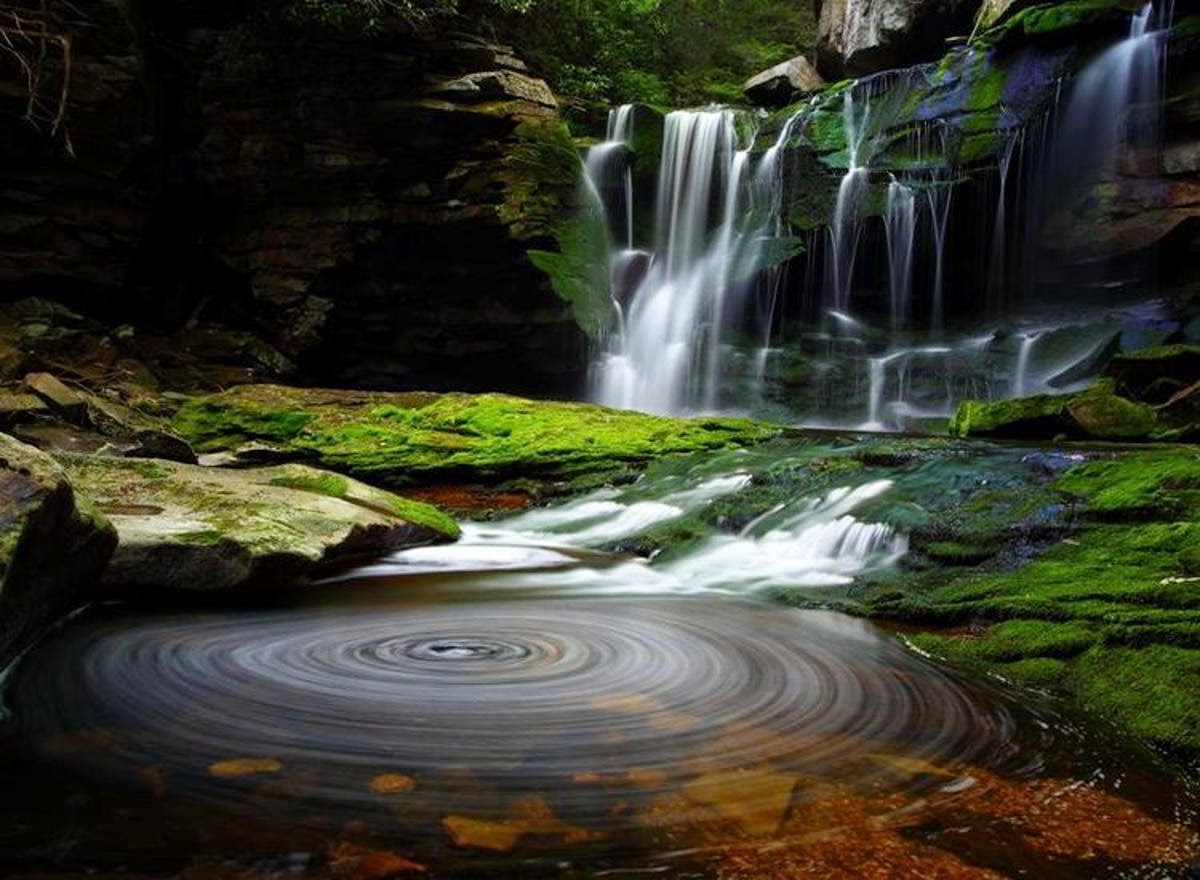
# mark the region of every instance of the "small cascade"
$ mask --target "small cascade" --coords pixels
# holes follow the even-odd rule
[[[1053,178],[1064,193],[1072,193],[1114,174],[1122,149],[1134,164],[1156,163],[1159,137],[1159,118],[1163,63],[1163,38],[1171,25],[1172,9],[1169,0],[1157,5],[1146,3],[1131,17],[1128,37],[1102,53],[1084,68],[1074,80],[1054,133],[1055,152],[1051,166]]]
[[[1019,344],[1016,362],[1013,374],[1012,396],[1017,397],[1023,396],[1029,393],[1029,384],[1028,377],[1030,357],[1034,346],[1041,334],[1036,332],[1030,332],[1019,335]]]

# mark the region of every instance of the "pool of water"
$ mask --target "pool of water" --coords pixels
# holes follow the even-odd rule
[[[1188,781],[1041,695],[964,677],[911,651],[898,636],[840,613],[780,607],[760,597],[779,583],[799,584],[818,596],[899,559],[906,549],[904,531],[855,516],[894,489],[886,481],[864,479],[766,507],[736,527],[690,537],[685,551],[640,559],[613,548],[749,490],[755,473],[781,462],[734,455],[498,522],[469,525],[462,543],[399,553],[268,605],[221,610],[97,607],[77,617],[23,658],[7,679],[0,779],[0,876],[180,877],[185,878],[331,877],[358,880],[410,875],[440,878],[1183,877],[1199,857]],[[800,466],[815,453],[792,452]]]

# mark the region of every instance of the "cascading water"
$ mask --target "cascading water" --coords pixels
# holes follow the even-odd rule
[[[738,264],[750,256],[742,252],[754,242],[741,222],[748,153],[738,148],[735,113],[727,110],[673,112],[666,119],[657,199],[655,240],[646,275],[630,289],[628,303],[621,303],[624,320],[610,338],[593,373],[595,399],[611,406],[661,412],[674,412],[713,403],[721,363],[721,328],[725,310],[737,292],[730,288],[747,282],[752,274]]]
[[[1172,10],[1169,1],[1157,5],[1146,3],[1131,17],[1129,35],[1093,60],[1075,79],[1055,132],[1056,149],[1052,169],[1053,177],[1067,193],[1113,174],[1123,145],[1128,153],[1157,156],[1159,129],[1158,121],[1163,63],[1163,38],[1171,22]]]
[[[914,238],[915,230],[915,200],[913,190],[893,177],[888,188],[885,223],[888,253],[892,329],[899,329],[907,318],[910,306]]]
[[[1021,117],[1001,94],[986,186],[976,159],[963,160],[963,137],[944,116],[914,114],[911,97],[943,74],[932,66],[885,72],[816,95],[789,118],[764,131],[768,147],[759,151],[742,131],[756,126],[748,116],[724,109],[673,112],[665,119],[655,198],[636,194],[629,162],[633,110],[614,110],[606,141],[588,153],[587,172],[609,215],[615,317],[592,364],[593,398],[608,405],[659,412],[710,411],[780,401],[809,422],[883,429],[902,427],[921,417],[945,418],[963,398],[994,398],[1066,387],[1086,376],[1052,352],[1096,351],[1100,323],[1124,320],[1121,304],[1098,301],[1091,311],[1066,304],[1055,314],[1053,299],[1042,295],[1058,271],[1041,252],[1052,214],[1117,170],[1156,160],[1160,82],[1170,10],[1147,5],[1132,16],[1128,36],[1091,59],[1073,79],[1055,74],[1062,91]],[[805,271],[788,276],[785,263],[798,249],[776,254],[774,242],[797,241],[791,205],[809,197],[794,172],[793,147],[826,143],[836,127],[838,151],[821,159],[842,169],[822,225],[806,228]],[[1040,361],[1034,344],[1054,328],[1074,325],[1084,342],[1054,345]],[[990,51],[969,46],[956,56],[962,69],[987,77]],[[634,202],[641,211],[654,204],[653,240],[638,241]],[[981,317],[992,324],[983,334],[976,328]]]

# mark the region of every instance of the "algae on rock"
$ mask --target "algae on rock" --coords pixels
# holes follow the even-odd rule
[[[435,508],[339,476],[297,464],[242,470],[203,467],[172,462],[61,454],[57,458],[79,491],[109,517],[117,529],[118,546],[102,578],[106,587],[143,592],[202,591],[242,588],[261,590],[283,587],[303,581],[334,562],[457,538],[459,529],[452,519]]]

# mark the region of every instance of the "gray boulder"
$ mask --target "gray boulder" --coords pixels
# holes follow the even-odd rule
[[[375,556],[410,546],[455,540],[459,529],[450,517],[430,505],[412,501],[341,476],[301,465],[239,470],[196,466],[171,461],[64,454],[57,456],[75,486],[113,521],[120,541],[101,584],[125,592],[208,591],[244,588],[267,590],[301,583],[331,564],[361,556]]]
[[[743,86],[743,92],[749,101],[759,106],[768,107],[782,107],[792,102],[796,94],[815,90],[825,85],[825,81],[805,56],[798,56],[768,69],[749,79]]]
[[[77,497],[62,469],[49,455],[0,433],[0,668],[7,664],[46,627],[87,599],[90,589],[95,586],[117,543],[114,528],[86,501]]]

